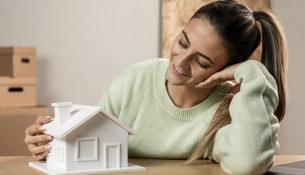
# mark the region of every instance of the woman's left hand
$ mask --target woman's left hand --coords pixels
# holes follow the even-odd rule
[[[212,87],[225,82],[228,81],[234,80],[234,73],[237,67],[243,63],[240,63],[236,64],[229,66],[222,70],[213,74],[208,78],[204,81],[197,85],[194,86],[197,88],[207,88]],[[239,92],[240,85],[238,84],[236,84],[236,85],[232,87],[232,93],[236,93]]]

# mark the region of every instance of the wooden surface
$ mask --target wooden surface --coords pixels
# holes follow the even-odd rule
[[[118,173],[116,174],[121,175],[126,174],[130,175],[134,174],[135,175],[145,174],[146,175],[157,174],[176,175],[183,174],[194,175],[199,174],[220,175],[224,174],[218,164],[208,160],[201,160],[196,163],[192,165],[187,166],[181,165],[185,160],[172,160],[150,159],[138,159],[130,158],[129,161],[131,163],[146,167],[148,171],[142,172]],[[28,162],[35,161],[32,157],[26,156],[0,156],[0,174],[13,174],[34,175],[38,175],[42,173],[28,166]],[[286,156],[280,155],[282,156],[275,156],[275,165],[289,163],[297,161],[305,160],[305,155],[299,156]]]

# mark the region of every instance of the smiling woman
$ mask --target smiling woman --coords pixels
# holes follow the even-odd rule
[[[133,65],[125,71],[114,81],[103,95],[99,105],[138,132],[138,136],[129,138],[129,156],[136,157],[176,159],[187,159],[186,164],[191,163],[199,158],[210,159],[220,163],[222,169],[229,174],[264,174],[272,165],[274,156],[279,147],[277,139],[277,133],[279,122],[284,116],[286,104],[285,92],[286,48],[285,41],[281,27],[271,12],[261,11],[253,12],[243,5],[231,0],[213,2],[201,7],[193,16],[173,42],[170,54],[170,59],[152,59]],[[37,123],[27,129],[26,141],[32,154],[39,158],[46,153],[42,145],[47,144],[46,138],[37,139],[40,125],[51,120],[40,118]],[[249,60],[250,56],[258,46],[262,42],[263,49],[261,61]],[[237,84],[232,84],[230,80],[235,80]],[[261,33],[257,25],[261,25]]]

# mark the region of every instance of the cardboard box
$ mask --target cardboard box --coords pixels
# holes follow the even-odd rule
[[[35,77],[36,75],[36,49],[32,47],[0,47],[0,76],[22,77]]]
[[[37,80],[35,77],[21,78],[1,77],[0,78],[0,108],[7,107],[17,107],[32,106],[36,106],[36,86]]]
[[[47,107],[43,106],[38,107],[18,108],[4,108],[0,109],[0,141],[1,139],[0,146],[0,156],[27,156],[31,155],[28,150],[27,146],[24,142],[25,134],[25,129],[29,126],[35,122],[38,116],[47,116],[49,111]]]

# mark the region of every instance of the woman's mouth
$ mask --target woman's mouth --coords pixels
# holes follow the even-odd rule
[[[181,77],[184,76],[188,76],[188,75],[184,73],[180,70],[177,68],[175,64],[173,64],[172,70],[174,74]]]

